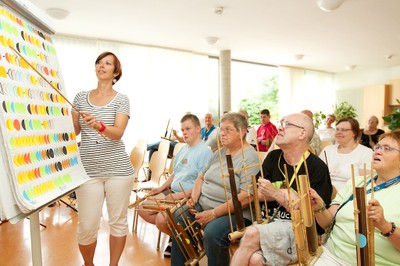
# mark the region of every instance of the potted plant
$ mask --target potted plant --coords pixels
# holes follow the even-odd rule
[[[355,118],[357,117],[356,110],[351,104],[346,101],[333,105],[334,113],[336,120],[340,120],[342,118],[348,117]]]
[[[319,112],[314,112],[313,115],[313,120],[315,129],[318,129],[319,127],[326,118],[326,115],[321,111],[317,111]]]
[[[385,122],[388,123],[388,128],[393,131],[396,130],[400,129],[400,108],[397,108],[395,111],[390,114],[386,116],[382,117]],[[396,100],[399,104],[400,106],[400,102],[399,99],[396,99]]]

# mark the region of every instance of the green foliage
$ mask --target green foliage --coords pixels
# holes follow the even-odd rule
[[[333,106],[334,112],[335,117],[336,115],[336,121],[342,118],[348,117],[355,118],[357,117],[356,110],[351,104],[346,101],[336,104]]]
[[[388,123],[388,128],[393,131],[396,130],[400,129],[400,108],[397,108],[394,112],[386,116],[382,117],[384,121]],[[396,99],[399,104],[400,106],[400,102],[399,99]]]
[[[269,109],[271,116],[271,121],[278,121],[278,76],[271,76],[270,78],[264,81],[263,85],[263,89],[261,93],[255,97],[250,98],[242,99],[239,104],[239,109],[243,109],[247,111],[249,115],[249,125],[256,125],[260,124],[259,114],[262,109]]]
[[[322,111],[318,111],[313,113],[313,118],[314,126],[317,130],[319,127],[326,118],[326,116]]]

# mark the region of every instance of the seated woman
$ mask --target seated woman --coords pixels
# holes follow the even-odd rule
[[[197,220],[197,227],[202,227],[204,234],[203,241],[204,247],[208,260],[208,266],[213,266],[218,265],[225,266],[229,266],[229,250],[230,242],[227,235],[231,232],[227,206],[225,188],[226,188],[229,198],[231,195],[228,177],[221,178],[222,171],[221,165],[224,173],[228,173],[226,160],[225,158],[227,154],[231,154],[235,173],[236,188],[240,202],[243,207],[243,213],[245,226],[251,224],[251,219],[248,205],[252,198],[248,190],[248,184],[251,184],[251,175],[256,175],[260,169],[258,165],[258,155],[254,148],[245,141],[247,130],[247,122],[244,116],[238,113],[227,113],[221,118],[220,129],[220,140],[223,146],[220,150],[215,152],[206,166],[197,179],[192,190],[192,197],[188,202],[186,206],[189,210],[185,211],[184,215],[176,216],[176,222],[184,224],[182,216],[186,216],[193,220]],[[184,265],[186,259],[180,248],[179,244],[174,239],[172,243],[171,265],[177,266]],[[236,228],[232,199],[228,201],[231,214],[233,227]],[[246,165],[248,168],[243,170]],[[256,167],[249,167],[256,165]]]
[[[379,122],[378,118],[375,116],[371,116],[368,121],[368,124],[366,128],[362,130],[361,135],[360,143],[365,146],[372,149],[373,147],[378,141],[379,136],[383,134],[385,132],[381,129],[377,128]]]
[[[369,218],[373,220],[373,224],[375,228],[375,265],[400,265],[400,230],[395,227],[399,225],[400,215],[397,204],[400,200],[400,132],[393,132],[382,135],[378,143],[374,148],[373,157],[373,166],[377,174],[374,178],[375,187],[374,192],[374,199],[371,199],[371,194],[367,192],[367,198],[369,206],[368,211]],[[324,250],[321,256],[314,265],[357,265],[356,254],[356,244],[354,226],[354,212],[353,203],[351,197],[353,193],[352,183],[350,180],[346,185],[337,195],[330,205],[329,209],[326,209],[321,198],[314,190],[310,189],[311,203],[316,215],[316,219],[319,225],[326,229],[334,219],[335,223],[326,244],[324,246]],[[356,179],[356,185],[361,186],[365,179],[360,177]],[[370,177],[367,182],[371,182]]]
[[[338,191],[340,190],[351,177],[351,164],[355,165],[355,175],[363,175],[364,164],[366,164],[367,172],[370,168],[372,156],[372,150],[358,143],[358,137],[360,133],[360,130],[358,121],[352,118],[341,118],[336,124],[336,132],[335,136],[336,140],[334,145],[330,145],[324,148],[319,157],[328,165],[332,183]]]

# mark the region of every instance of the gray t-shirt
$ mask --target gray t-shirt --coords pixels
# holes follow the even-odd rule
[[[214,152],[208,164],[204,169],[202,174],[204,178],[201,195],[198,201],[204,210],[212,209],[222,204],[226,204],[226,199],[224,187],[224,182],[225,184],[229,200],[231,197],[231,191],[226,160],[226,148],[222,148],[220,152],[222,161],[222,166],[224,174],[224,179],[221,178],[222,174],[219,155],[218,151]],[[232,159],[235,172],[236,191],[240,194],[240,190],[248,191],[253,194],[251,179],[251,175],[257,175],[260,169],[257,153],[253,147],[250,146],[244,149],[243,153],[236,154]],[[248,207],[243,210],[243,216],[248,219],[251,219],[249,207]]]

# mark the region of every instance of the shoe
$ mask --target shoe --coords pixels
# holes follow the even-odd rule
[[[170,237],[170,239],[167,246],[166,247],[163,254],[164,258],[169,258],[171,257],[172,245],[172,240]]]

